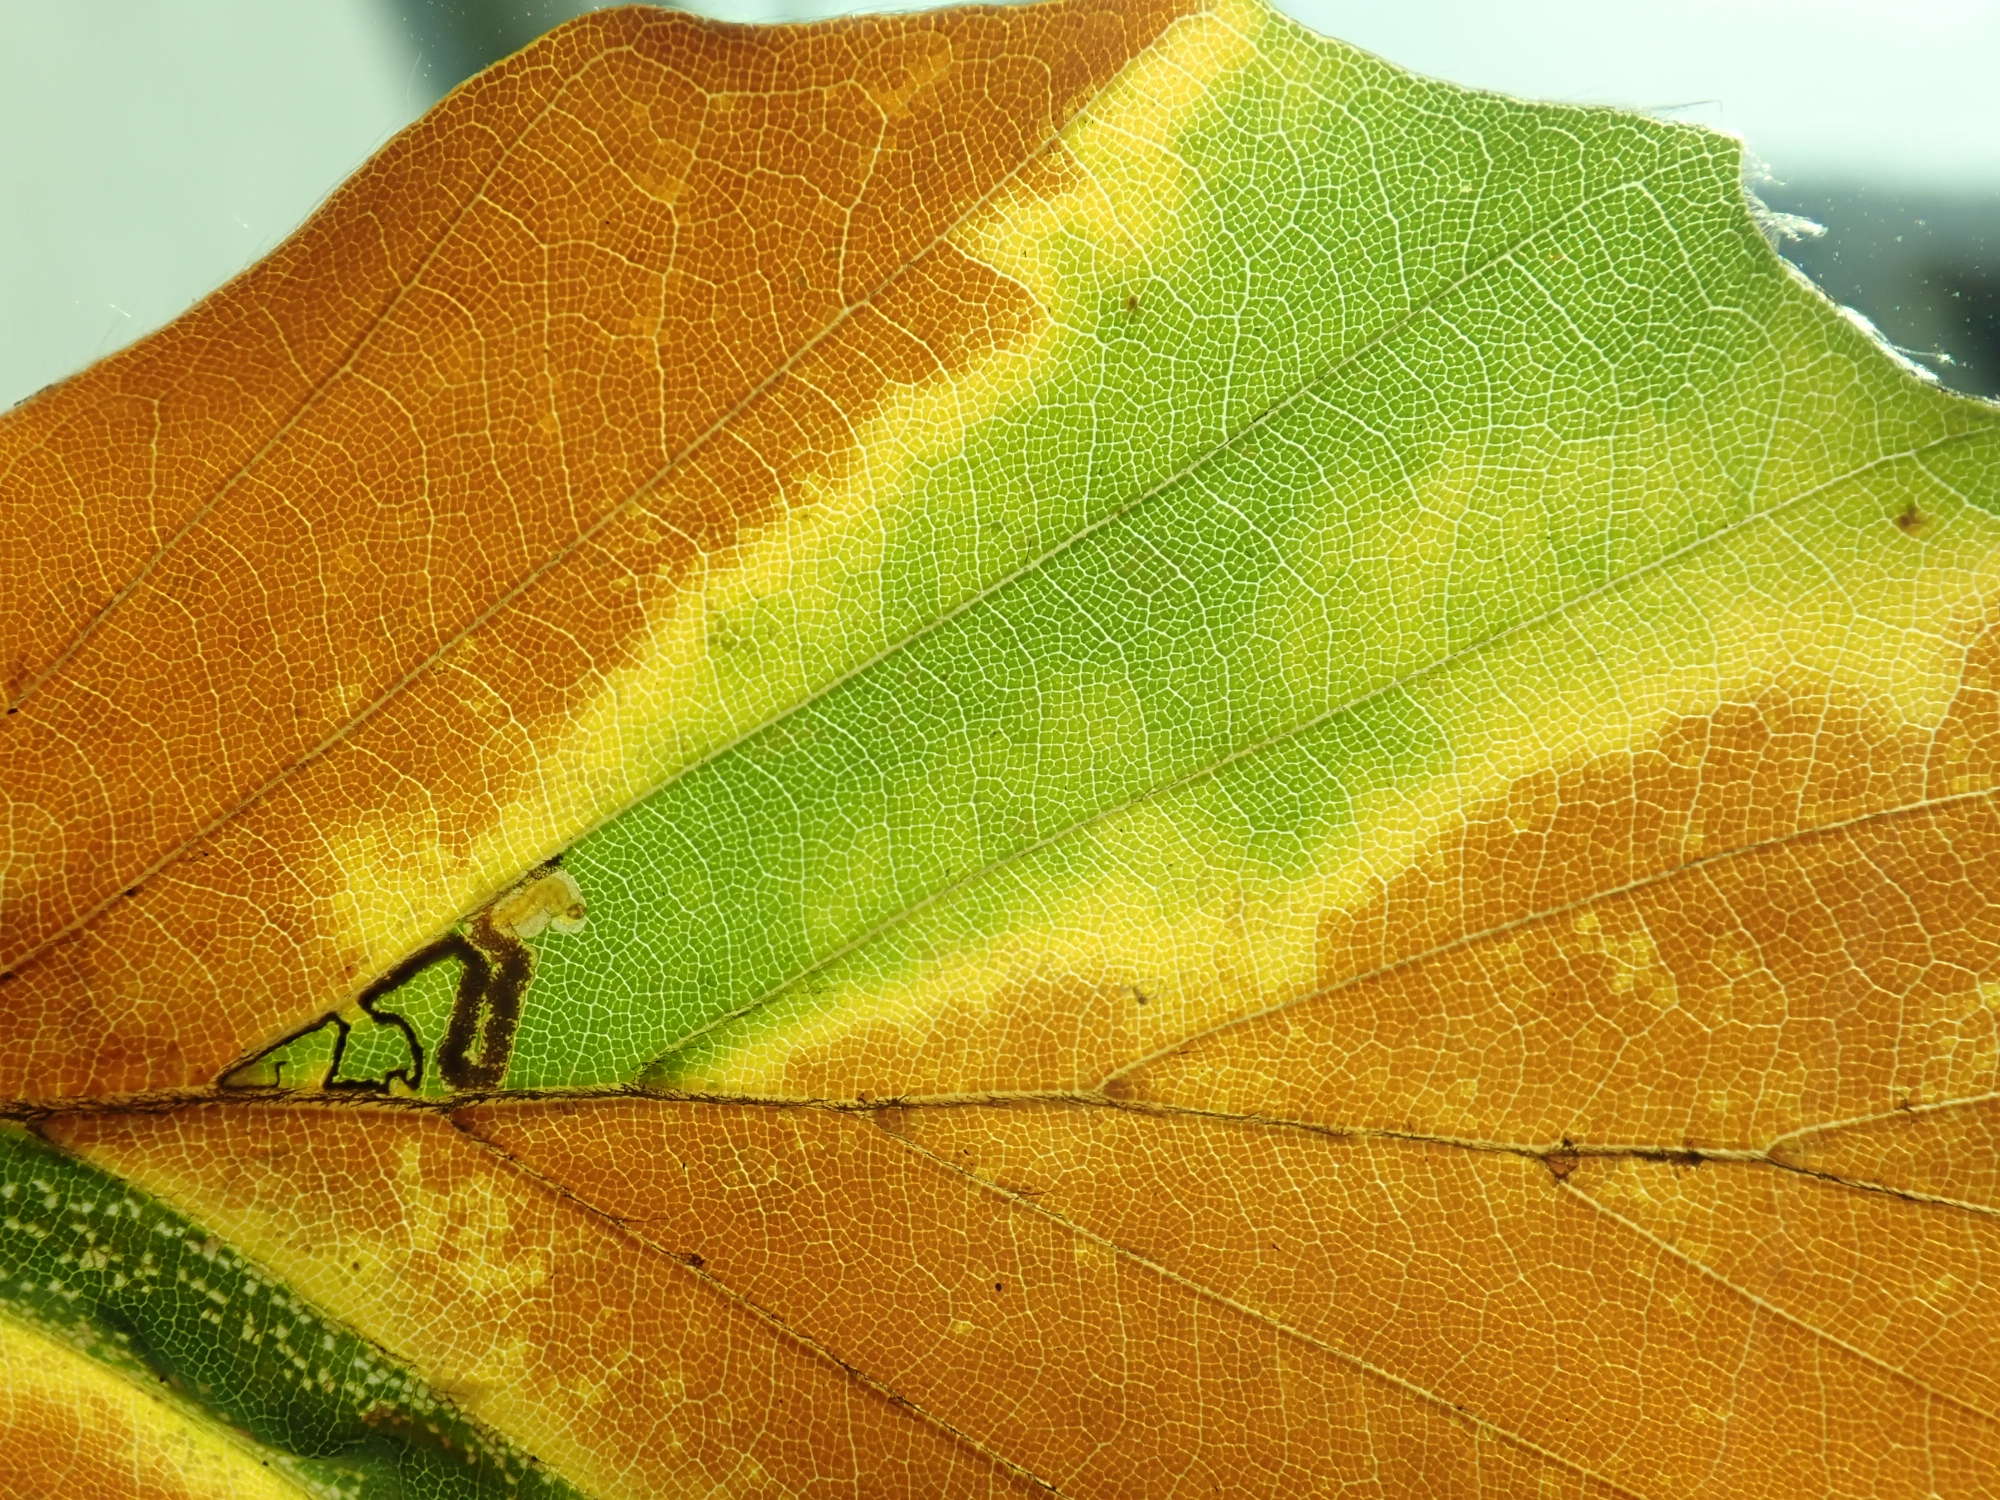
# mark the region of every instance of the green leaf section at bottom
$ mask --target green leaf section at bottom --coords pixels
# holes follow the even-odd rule
[[[468,1421],[417,1378],[353,1332],[321,1315],[195,1223],[116,1179],[47,1145],[18,1126],[0,1126],[0,1309],[103,1360],[135,1380],[159,1383],[193,1422],[210,1420],[232,1428],[266,1451],[269,1461],[310,1492],[326,1496],[455,1500],[459,1497],[574,1497],[578,1493],[501,1439]]]

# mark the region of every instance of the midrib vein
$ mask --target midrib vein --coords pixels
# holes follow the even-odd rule
[[[43,1121],[109,1115],[165,1115],[210,1107],[278,1106],[375,1114],[456,1116],[470,1107],[536,1109],[552,1106],[644,1107],[653,1109],[814,1111],[871,1117],[920,1112],[1060,1108],[1132,1114],[1164,1122],[1198,1122],[1304,1134],[1335,1142],[1518,1157],[1546,1163],[1552,1158],[1769,1169],[1838,1189],[1937,1207],[1986,1219],[2000,1219],[2000,1207],[1855,1175],[1791,1158],[1784,1151],[1787,1142],[1854,1122],[1818,1122],[1775,1137],[1764,1145],[1690,1146],[1684,1141],[1528,1139],[1462,1135],[1106,1093],[1097,1088],[992,1090],[839,1097],[724,1091],[688,1091],[617,1084],[471,1090],[440,1096],[399,1097],[357,1093],[253,1092],[206,1086],[130,1095],[0,1100],[0,1118],[33,1128]],[[1986,1103],[2000,1095],[1980,1095],[1891,1113],[1897,1117]]]

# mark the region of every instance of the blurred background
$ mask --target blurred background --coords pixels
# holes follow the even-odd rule
[[[268,251],[374,149],[464,77],[592,5],[572,0],[73,0],[60,5],[0,2],[0,131],[13,144],[0,160],[0,409],[149,331]],[[2000,0],[1393,0],[1279,0],[1297,18],[1424,73],[1525,96],[1620,105],[1721,127],[1744,138],[1765,174],[1755,188],[1771,207],[1824,225],[1825,234],[1791,241],[1785,252],[1837,300],[1859,311],[1911,358],[1960,391],[2000,394]],[[810,19],[860,7],[831,0],[708,0],[689,8],[739,21]]]

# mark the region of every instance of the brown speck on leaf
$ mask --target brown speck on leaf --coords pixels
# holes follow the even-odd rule
[[[1912,502],[1907,504],[1894,518],[1894,524],[1906,534],[1917,535],[1927,526],[1928,517]]]
[[[1580,1159],[1573,1143],[1568,1137],[1564,1137],[1559,1148],[1543,1155],[1543,1163],[1557,1182],[1564,1182],[1575,1171]]]

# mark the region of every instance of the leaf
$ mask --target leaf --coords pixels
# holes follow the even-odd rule
[[[307,1493],[1972,1495],[2000,1473],[1993,1100],[1999,1095],[2000,412],[1929,388],[1784,268],[1743,199],[1733,141],[1616,112],[1523,104],[1412,78],[1244,0],[1056,4],[752,30],[633,10],[587,16],[467,85],[364,168],[288,245],[165,331],[21,407],[3,422],[0,1094],[29,1129],[0,1137],[7,1456],[25,1474],[80,1426],[132,1494],[273,1485]]]

